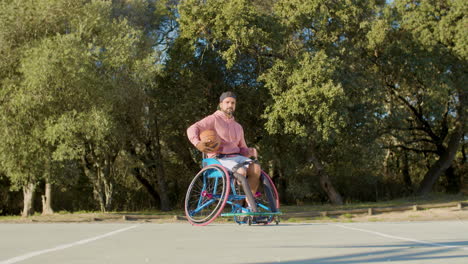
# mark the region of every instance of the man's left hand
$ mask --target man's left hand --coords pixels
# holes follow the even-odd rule
[[[258,154],[256,148],[249,148],[249,157],[254,157],[256,159],[258,158]]]

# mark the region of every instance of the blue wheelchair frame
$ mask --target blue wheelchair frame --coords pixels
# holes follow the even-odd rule
[[[263,180],[268,180],[270,188],[266,203],[255,200],[258,211],[254,213],[249,207],[245,207],[241,204],[248,198],[246,194],[239,193],[235,185],[243,189],[230,171],[226,176],[227,169],[220,171],[220,168],[224,168],[219,161],[213,158],[205,158],[202,162],[203,168],[201,172],[205,169],[203,173],[203,186],[200,192],[196,206],[192,211],[189,207],[189,202],[191,189],[193,184],[197,179],[198,174],[193,180],[191,185],[187,193],[185,206],[187,219],[194,225],[205,225],[210,223],[219,215],[223,217],[233,216],[236,223],[241,224],[267,224],[275,221],[278,225],[280,216],[278,199],[276,190],[269,176],[262,172],[262,177],[269,177]],[[213,212],[207,216],[208,220],[197,222],[191,218],[206,209],[214,203],[218,203]],[[228,181],[224,190],[218,190],[220,180],[224,180],[224,175]],[[209,188],[207,182],[214,179],[214,188],[210,193],[206,190]],[[226,212],[225,207],[226,204],[231,206],[230,212]],[[243,192],[250,192],[249,188]],[[272,210],[271,203],[275,203]],[[223,198],[225,200],[220,202]],[[258,210],[262,210],[260,213]]]

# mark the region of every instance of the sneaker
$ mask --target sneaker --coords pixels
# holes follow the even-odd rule
[[[269,217],[267,216],[256,216],[254,217],[253,218],[253,223],[258,223],[256,224],[263,223],[265,224],[269,222]]]
[[[249,219],[249,216],[240,216],[242,217],[238,217],[238,223],[241,224],[247,224]]]

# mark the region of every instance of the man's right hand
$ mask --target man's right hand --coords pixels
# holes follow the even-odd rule
[[[206,153],[210,153],[213,152],[214,148],[213,149],[212,142],[210,141],[206,142],[200,141],[196,146],[196,148],[202,152]]]

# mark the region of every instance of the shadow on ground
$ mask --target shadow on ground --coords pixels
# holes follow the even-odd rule
[[[327,257],[322,257],[288,261],[282,260],[275,260],[281,263],[292,264],[303,264],[307,263],[320,264],[339,264],[362,263],[376,263],[387,262],[416,261],[419,263],[432,263],[437,260],[437,263],[443,263],[449,260],[458,259],[462,260],[459,263],[466,263],[461,259],[466,258],[468,263],[468,251],[464,250],[463,246],[468,246],[468,241],[458,241],[454,242],[443,243],[447,247],[437,247],[424,244],[412,243],[398,243],[390,245],[368,245],[324,247],[325,248],[336,248],[337,250],[348,248],[386,248],[385,250],[369,251],[360,253],[339,255]],[[290,246],[280,247],[277,248],[318,248],[315,246]],[[264,264],[271,263],[273,262],[254,262],[257,264]]]

